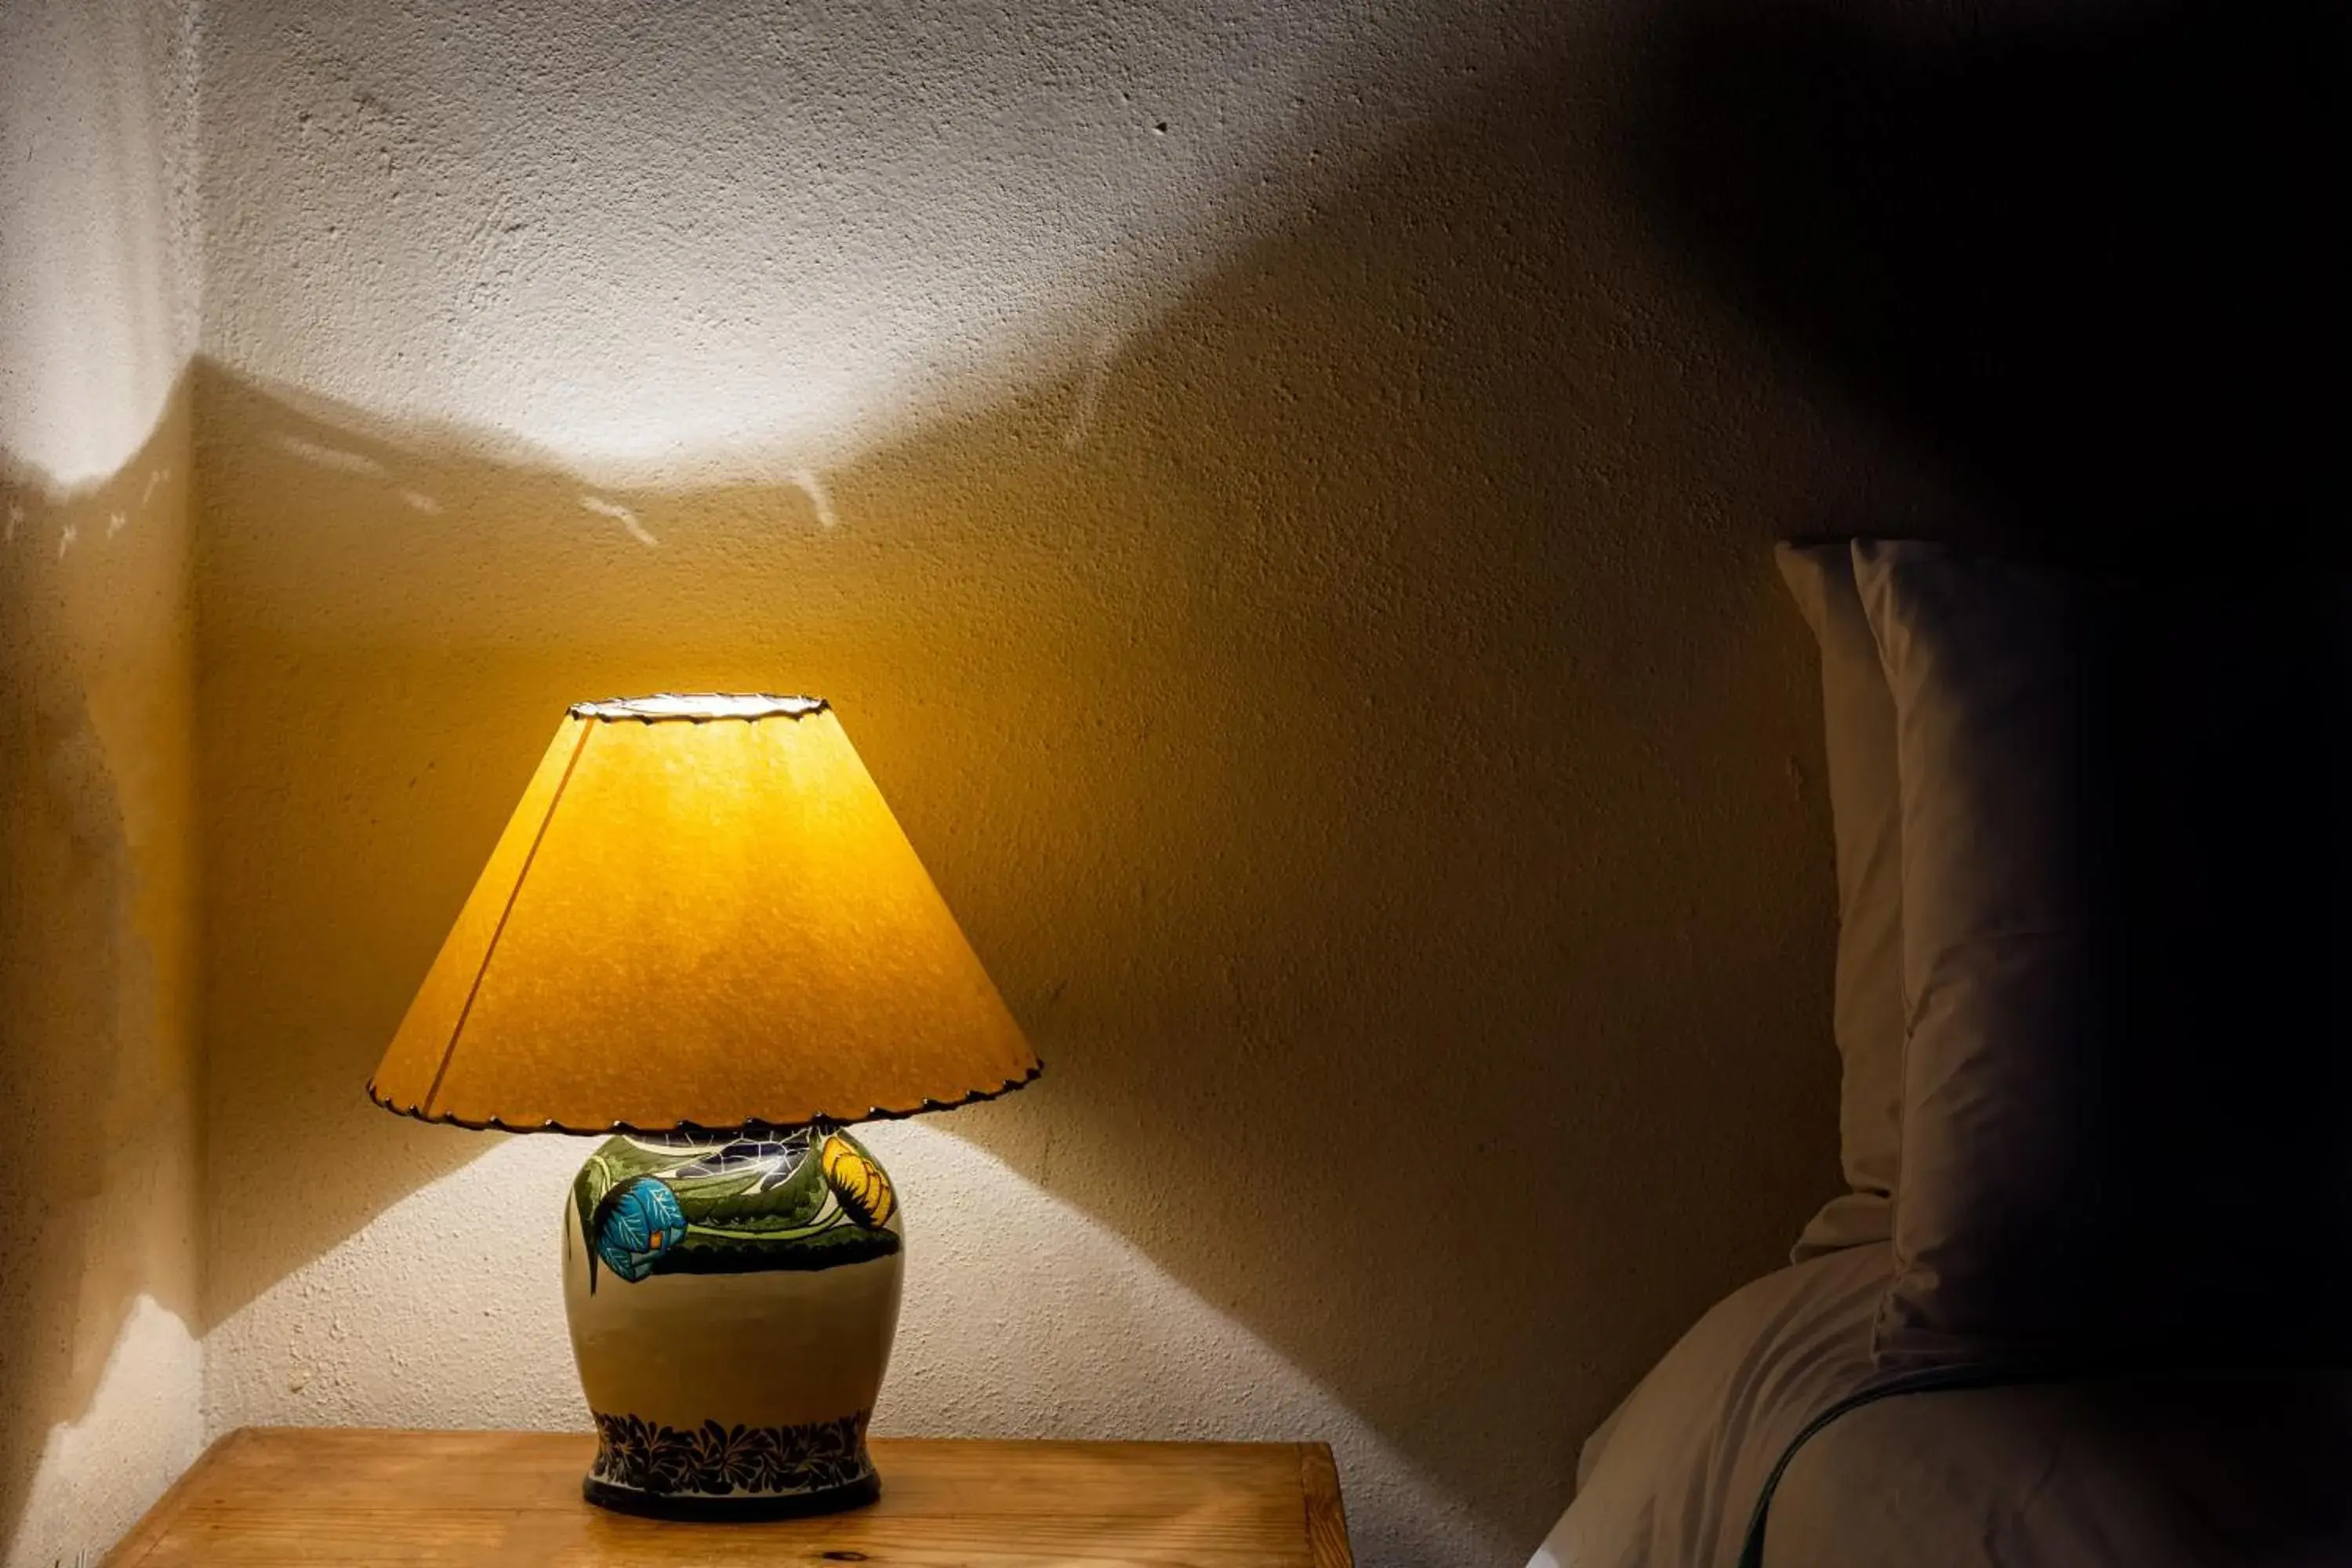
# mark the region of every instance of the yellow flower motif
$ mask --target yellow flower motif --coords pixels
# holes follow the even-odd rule
[[[864,1225],[877,1228],[887,1224],[896,1209],[895,1191],[880,1165],[847,1137],[838,1132],[827,1135],[820,1154],[824,1176],[843,1209]]]

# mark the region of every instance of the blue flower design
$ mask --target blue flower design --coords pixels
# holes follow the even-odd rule
[[[615,1187],[599,1205],[594,1243],[597,1255],[614,1274],[632,1283],[649,1276],[656,1261],[683,1239],[688,1224],[677,1197],[667,1184],[654,1176],[638,1176]]]

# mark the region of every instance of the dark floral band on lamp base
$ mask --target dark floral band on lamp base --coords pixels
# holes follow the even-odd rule
[[[791,1426],[722,1427],[714,1420],[688,1432],[648,1422],[636,1415],[595,1415],[599,1443],[586,1490],[591,1500],[617,1510],[675,1518],[697,1518],[698,1501],[718,1502],[708,1517],[735,1518],[759,1509],[762,1517],[784,1517],[851,1506],[878,1495],[878,1481],[864,1444],[867,1412],[837,1419]]]

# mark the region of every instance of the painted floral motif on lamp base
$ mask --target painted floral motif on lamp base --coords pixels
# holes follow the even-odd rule
[[[591,1501],[624,1511],[687,1519],[771,1518],[858,1506],[879,1495],[865,1433],[887,1366],[901,1298],[903,1227],[895,1189],[877,1160],[845,1131],[822,1125],[789,1131],[615,1136],[592,1154],[573,1183],[564,1223],[565,1300],[575,1355],[600,1441],[583,1491]]]

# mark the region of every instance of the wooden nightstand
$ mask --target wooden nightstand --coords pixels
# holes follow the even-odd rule
[[[494,1563],[567,1568],[732,1568],[736,1565],[866,1563],[874,1568],[1044,1568],[1054,1563],[1164,1568],[1352,1568],[1330,1452],[1323,1445],[873,1440],[884,1490],[877,1505],[829,1517],[755,1524],[684,1524],[620,1517],[583,1503],[578,1489],[594,1441],[589,1435],[247,1427],[222,1438],[195,1465],[107,1560],[113,1568],[331,1568],[396,1563],[404,1568],[478,1568]]]

